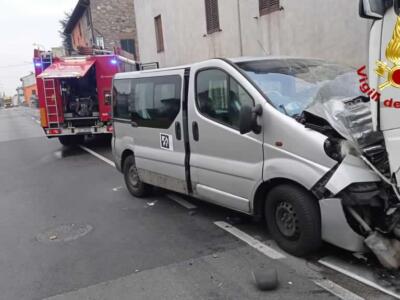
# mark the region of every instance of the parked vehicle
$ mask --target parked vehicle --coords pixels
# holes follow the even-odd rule
[[[4,97],[3,100],[4,108],[12,108],[13,106],[12,97]]]
[[[386,162],[380,147],[381,140],[372,131],[372,121],[368,100],[360,91],[357,70],[320,60],[270,57],[272,58],[213,59],[188,66],[160,70],[116,74],[113,83],[113,154],[117,168],[124,174],[127,187],[133,196],[142,197],[148,194],[154,185],[265,219],[271,234],[283,249],[295,255],[305,255],[320,248],[322,240],[354,252],[366,251],[364,240],[370,233],[369,228],[379,228],[387,237],[398,238],[398,211],[390,216],[386,215],[387,209],[397,209],[398,201],[394,191],[365,163],[364,158],[379,167]]]
[[[58,137],[63,146],[81,143],[86,135],[111,135],[112,129],[110,111],[111,113],[111,93],[112,77],[118,72],[138,70],[141,64],[110,52],[91,50],[91,55],[85,55],[66,57],[56,57],[50,52],[35,50],[34,55],[34,61],[41,121],[41,125],[47,137],[52,138]]]

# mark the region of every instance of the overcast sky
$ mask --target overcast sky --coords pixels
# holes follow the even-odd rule
[[[15,89],[20,83],[19,78],[33,71],[33,44],[36,43],[45,46],[47,49],[61,45],[61,39],[58,32],[60,28],[59,20],[63,18],[65,12],[71,12],[79,0],[0,0],[0,94],[4,91],[11,96],[16,93]]]

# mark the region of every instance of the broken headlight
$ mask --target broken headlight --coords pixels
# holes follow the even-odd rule
[[[347,154],[356,152],[356,150],[348,141],[341,139],[328,138],[324,143],[324,149],[327,155],[331,158],[339,162],[343,160],[343,159]]]

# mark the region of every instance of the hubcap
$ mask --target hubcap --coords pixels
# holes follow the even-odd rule
[[[136,187],[138,186],[140,181],[137,173],[137,169],[136,169],[135,165],[131,165],[129,169],[129,171],[128,175],[129,181],[132,186]]]
[[[284,201],[279,203],[276,209],[275,214],[276,223],[278,228],[283,235],[289,238],[295,238],[298,236],[299,232],[298,220],[297,215],[294,209],[293,205]]]

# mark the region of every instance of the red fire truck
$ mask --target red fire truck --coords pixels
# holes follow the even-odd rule
[[[107,52],[93,52],[89,55],[62,57],[56,57],[50,52],[35,49],[34,54],[34,62],[39,102],[41,125],[47,137],[52,138],[58,137],[62,145],[73,145],[83,142],[85,135],[112,134],[111,111],[111,96],[112,78],[118,72],[136,71],[142,66],[134,61],[121,56]]]

